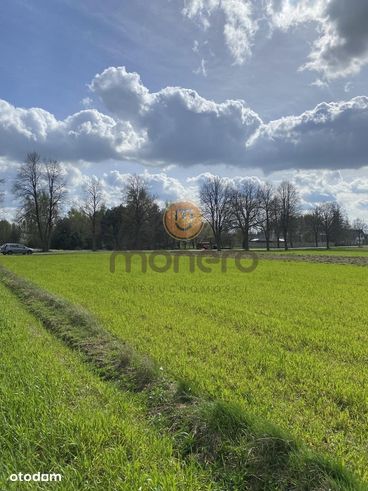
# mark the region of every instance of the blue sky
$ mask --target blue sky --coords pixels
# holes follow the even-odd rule
[[[134,1],[2,0],[0,14],[0,176],[6,178],[6,199],[2,213],[12,218],[16,206],[10,190],[16,169],[27,151],[37,150],[46,158],[52,157],[61,161],[69,180],[69,204],[77,203],[87,176],[95,175],[103,179],[107,204],[118,203],[127,174],[135,172],[144,174],[154,193],[169,200],[188,196],[195,199],[198,184],[205,174],[219,174],[235,181],[251,176],[277,183],[286,177],[298,186],[306,208],[326,198],[340,200],[352,217],[368,217],[368,147],[366,135],[368,128],[367,70],[368,58],[367,2],[363,0],[169,0]]]

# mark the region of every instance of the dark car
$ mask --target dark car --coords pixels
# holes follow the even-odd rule
[[[24,245],[15,243],[7,243],[3,245],[2,245],[0,249],[0,252],[5,255],[19,254],[28,255],[33,253],[32,249]]]

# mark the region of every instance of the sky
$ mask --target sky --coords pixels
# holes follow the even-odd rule
[[[368,217],[368,0],[149,0],[2,0],[0,8],[0,179],[5,178],[5,201],[0,209],[0,215],[14,220],[17,205],[11,191],[17,169],[29,151],[36,151],[46,159],[60,160],[68,185],[67,206],[78,205],[89,176],[97,176],[103,185],[106,204],[112,206],[121,202],[124,186],[130,173],[142,175],[153,193],[161,202],[197,198],[198,186],[207,175],[221,175],[236,185],[250,177],[277,185],[286,178],[298,187],[304,211],[321,202],[336,200],[343,205],[351,219]]]

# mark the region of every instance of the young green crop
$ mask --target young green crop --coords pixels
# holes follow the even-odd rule
[[[190,462],[184,466],[175,458],[170,439],[156,432],[146,424],[142,398],[118,391],[91,374],[77,356],[44,330],[35,318],[23,311],[22,307],[6,289],[0,285],[0,307],[2,314],[0,325],[1,362],[0,367],[0,489],[8,491],[22,489],[44,489],[47,484],[34,482],[13,482],[9,480],[11,474],[61,473],[62,481],[50,484],[60,490],[70,491],[111,489],[118,490],[190,490],[217,489],[205,472]]]
[[[338,458],[368,481],[366,443],[368,436],[368,391],[366,387],[368,350],[366,323],[368,311],[368,282],[365,268],[356,266],[268,261],[260,261],[258,268],[249,274],[239,272],[230,260],[228,273],[221,273],[218,266],[212,265],[213,273],[188,272],[188,258],[182,258],[180,272],[155,273],[149,270],[142,275],[137,257],[131,273],[124,273],[122,259],[118,259],[116,273],[109,273],[109,256],[105,254],[72,254],[63,256],[12,257],[3,259],[6,266],[51,291],[87,308],[97,316],[106,328],[130,342],[140,351],[154,357],[164,369],[179,377],[188,379],[205,391],[220,398],[240,403],[247,412],[269,420],[288,431],[315,449]]]

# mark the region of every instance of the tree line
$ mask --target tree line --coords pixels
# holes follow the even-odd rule
[[[296,244],[313,244],[316,248],[322,244],[329,248],[331,243],[338,244],[363,244],[367,228],[363,220],[356,220],[352,227],[343,209],[337,202],[327,202],[316,206],[310,211],[302,213],[301,208],[301,201],[296,187],[290,181],[283,181],[276,188],[268,183],[261,184],[256,180],[248,179],[236,188],[225,179],[218,177],[206,178],[200,189],[200,199],[203,213],[212,230],[216,245],[220,250],[234,232],[240,235],[242,248],[249,249],[251,236],[263,239],[258,242],[264,242],[266,249],[270,250],[271,246],[282,247],[286,250]]]
[[[163,210],[157,203],[157,198],[151,193],[147,184],[140,176],[130,176],[122,190],[121,204],[110,208],[105,205],[101,181],[91,177],[85,186],[82,202],[63,213],[66,202],[66,184],[59,161],[53,160],[44,161],[39,154],[33,152],[28,154],[18,172],[12,189],[19,204],[16,223],[0,220],[0,242],[25,242],[30,246],[47,251],[51,248],[60,249],[108,249],[112,250],[177,248],[180,244],[166,234],[163,224]],[[201,235],[192,242],[192,247],[205,242],[219,250],[225,247],[241,247],[247,250],[255,239],[264,245],[268,251],[272,247],[282,247],[286,250],[296,244],[312,244],[317,247],[323,245],[328,248],[333,244],[364,244],[366,224],[358,219],[351,226],[342,207],[336,202],[323,203],[306,212],[301,212],[301,201],[296,188],[290,181],[284,181],[276,187],[249,178],[236,187],[225,178],[215,176],[206,178],[200,186],[199,197],[201,208],[206,224]]]

